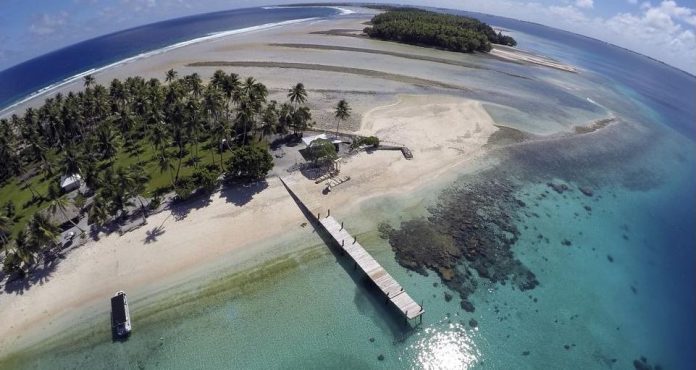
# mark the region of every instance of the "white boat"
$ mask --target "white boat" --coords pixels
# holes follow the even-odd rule
[[[126,293],[120,290],[111,298],[112,318],[112,327],[115,331],[115,334],[119,337],[127,337],[131,331],[131,323]]]

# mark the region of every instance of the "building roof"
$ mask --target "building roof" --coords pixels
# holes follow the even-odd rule
[[[81,176],[78,174],[73,174],[71,175],[65,176],[61,176],[60,186],[63,188],[69,187],[75,184],[79,184],[81,180]]]
[[[76,222],[80,215],[80,211],[71,201],[62,209],[56,209],[55,212],[51,212],[47,207],[42,213],[49,218],[51,223],[56,225],[61,226],[65,225],[72,220]]]
[[[302,139],[303,143],[307,146],[308,146],[314,141],[320,139],[328,140],[328,138],[326,134],[318,134],[320,135],[308,136],[303,136]]]

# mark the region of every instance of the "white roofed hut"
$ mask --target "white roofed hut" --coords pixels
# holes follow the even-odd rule
[[[328,140],[327,135],[325,134],[317,134],[319,135],[307,136],[303,136],[302,139],[303,143],[308,147],[312,144],[311,143],[319,139]]]
[[[82,180],[81,176],[78,174],[74,174],[70,175],[66,175],[62,176],[60,182],[60,186],[63,191],[67,193],[76,190],[80,188]]]

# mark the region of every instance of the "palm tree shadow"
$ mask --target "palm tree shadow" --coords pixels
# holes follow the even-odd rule
[[[263,180],[251,183],[239,183],[223,187],[220,194],[226,201],[237,206],[243,206],[252,200],[255,195],[268,188],[268,184],[266,180]]]
[[[26,277],[9,276],[3,288],[6,293],[12,293],[18,295],[22,295],[32,287],[37,284],[42,285],[50,281],[50,278],[60,262],[65,256],[58,254],[53,254],[44,258],[44,262],[41,264],[31,268]]]
[[[328,174],[332,168],[329,166],[323,165],[310,165],[301,168],[300,171],[303,176],[310,180],[316,180],[323,176]]]
[[[144,244],[149,244],[157,241],[158,239],[157,238],[165,233],[164,227],[161,225],[156,227],[151,230],[146,231],[146,237],[144,240]]]
[[[100,234],[102,233],[108,236],[114,232],[119,230],[121,226],[121,222],[118,220],[113,220],[103,225],[93,224],[89,226],[89,230],[88,234],[91,239],[95,241],[99,241],[101,237],[100,238]]]
[[[177,201],[171,204],[171,213],[176,221],[180,221],[187,217],[191,210],[204,208],[212,202],[211,195],[212,194],[199,192],[201,193],[192,195],[189,199],[182,201]]]

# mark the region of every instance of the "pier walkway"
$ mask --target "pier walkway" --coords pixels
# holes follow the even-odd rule
[[[422,319],[424,309],[406,293],[402,286],[373,258],[343,226],[331,216],[329,211],[327,217],[322,217],[311,212],[304,203],[285,182],[282,177],[278,177],[280,181],[306,217],[319,232],[321,227],[329,234],[337,246],[351,257],[355,264],[356,270],[358,266],[365,274],[380,290],[386,297],[404,316],[408,320],[418,318]]]
[[[328,233],[331,235],[341,249],[346,252],[377,287],[385,294],[387,298],[409,320],[417,318],[424,313],[423,308],[408,295],[400,284],[372,257],[342,225],[331,216],[318,219]]]

